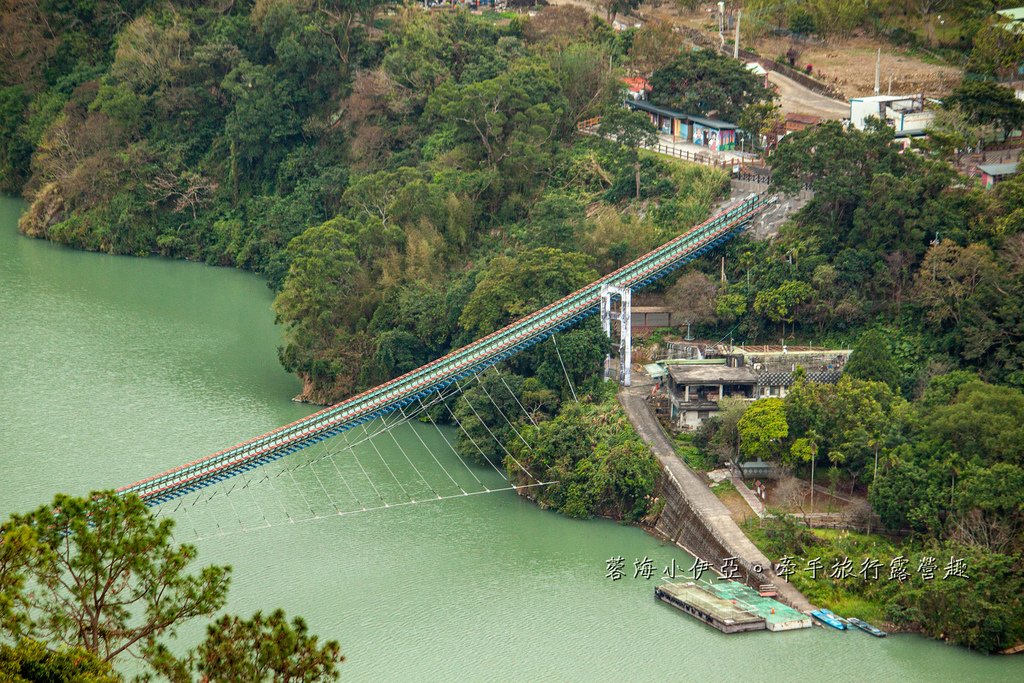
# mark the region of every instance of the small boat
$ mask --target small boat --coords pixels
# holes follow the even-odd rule
[[[847,621],[854,626],[876,637],[885,637],[887,633],[868,623],[857,618],[848,618]]]
[[[826,625],[839,630],[846,630],[846,624],[836,615],[828,609],[821,609],[810,612],[811,616]]]

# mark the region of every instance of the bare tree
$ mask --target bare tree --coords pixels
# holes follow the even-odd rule
[[[666,302],[677,316],[688,324],[699,324],[715,320],[715,307],[718,291],[718,285],[706,275],[698,271],[691,271],[684,274],[666,293]]]
[[[951,535],[953,540],[968,545],[983,548],[995,553],[1002,553],[1008,549],[1020,535],[1021,531],[1020,517],[1012,515],[1002,518],[991,515],[986,515],[976,509],[953,517]]]
[[[217,182],[201,174],[190,171],[184,171],[180,173],[165,171],[146,183],[146,187],[154,194],[154,199],[150,202],[153,206],[166,202],[172,202],[172,212],[177,213],[189,208],[194,220],[200,208],[211,200],[218,186]]]
[[[807,512],[804,507],[806,496],[803,483],[799,478],[792,476],[787,476],[779,480],[775,487],[774,497],[776,504],[784,510],[788,512],[796,509],[806,519]]]

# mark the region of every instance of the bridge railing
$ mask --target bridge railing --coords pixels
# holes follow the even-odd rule
[[[609,284],[639,288],[678,266],[687,254],[698,253],[723,235],[728,235],[772,200],[762,193],[750,198],[731,209],[711,218],[658,248],[579,290],[481,339],[406,374],[297,421],[240,444],[122,488],[121,492],[135,492],[145,497],[165,495],[165,491],[226,476],[227,472],[270,457],[287,449],[298,448],[389,412],[450,385],[454,380],[500,361],[499,354],[509,355],[553,334],[556,329],[573,324],[597,308],[602,285]]]

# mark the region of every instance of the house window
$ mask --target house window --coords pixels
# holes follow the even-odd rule
[[[710,413],[710,411],[704,410],[700,411],[697,411],[697,416],[699,420],[705,420],[709,417]]]

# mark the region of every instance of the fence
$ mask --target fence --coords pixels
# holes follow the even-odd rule
[[[763,185],[767,185],[771,183],[772,176],[770,170],[754,171],[741,167],[738,173],[733,174],[734,179],[744,181],[751,182]]]
[[[730,161],[716,158],[707,152],[693,152],[668,145],[659,142],[645,148],[658,153],[701,164],[726,169],[732,171],[734,164]]]
[[[733,171],[734,163],[729,160],[718,158],[711,152],[700,151],[695,152],[659,142],[652,145],[645,145],[644,148],[657,153],[700,164]],[[594,117],[577,122],[577,131],[584,134],[600,135],[598,128],[602,117]]]
[[[771,168],[761,167],[741,166],[738,172],[732,174],[733,180],[748,182],[766,188],[771,184],[772,178]],[[800,187],[800,193],[813,193],[813,185],[811,181],[804,181]]]

